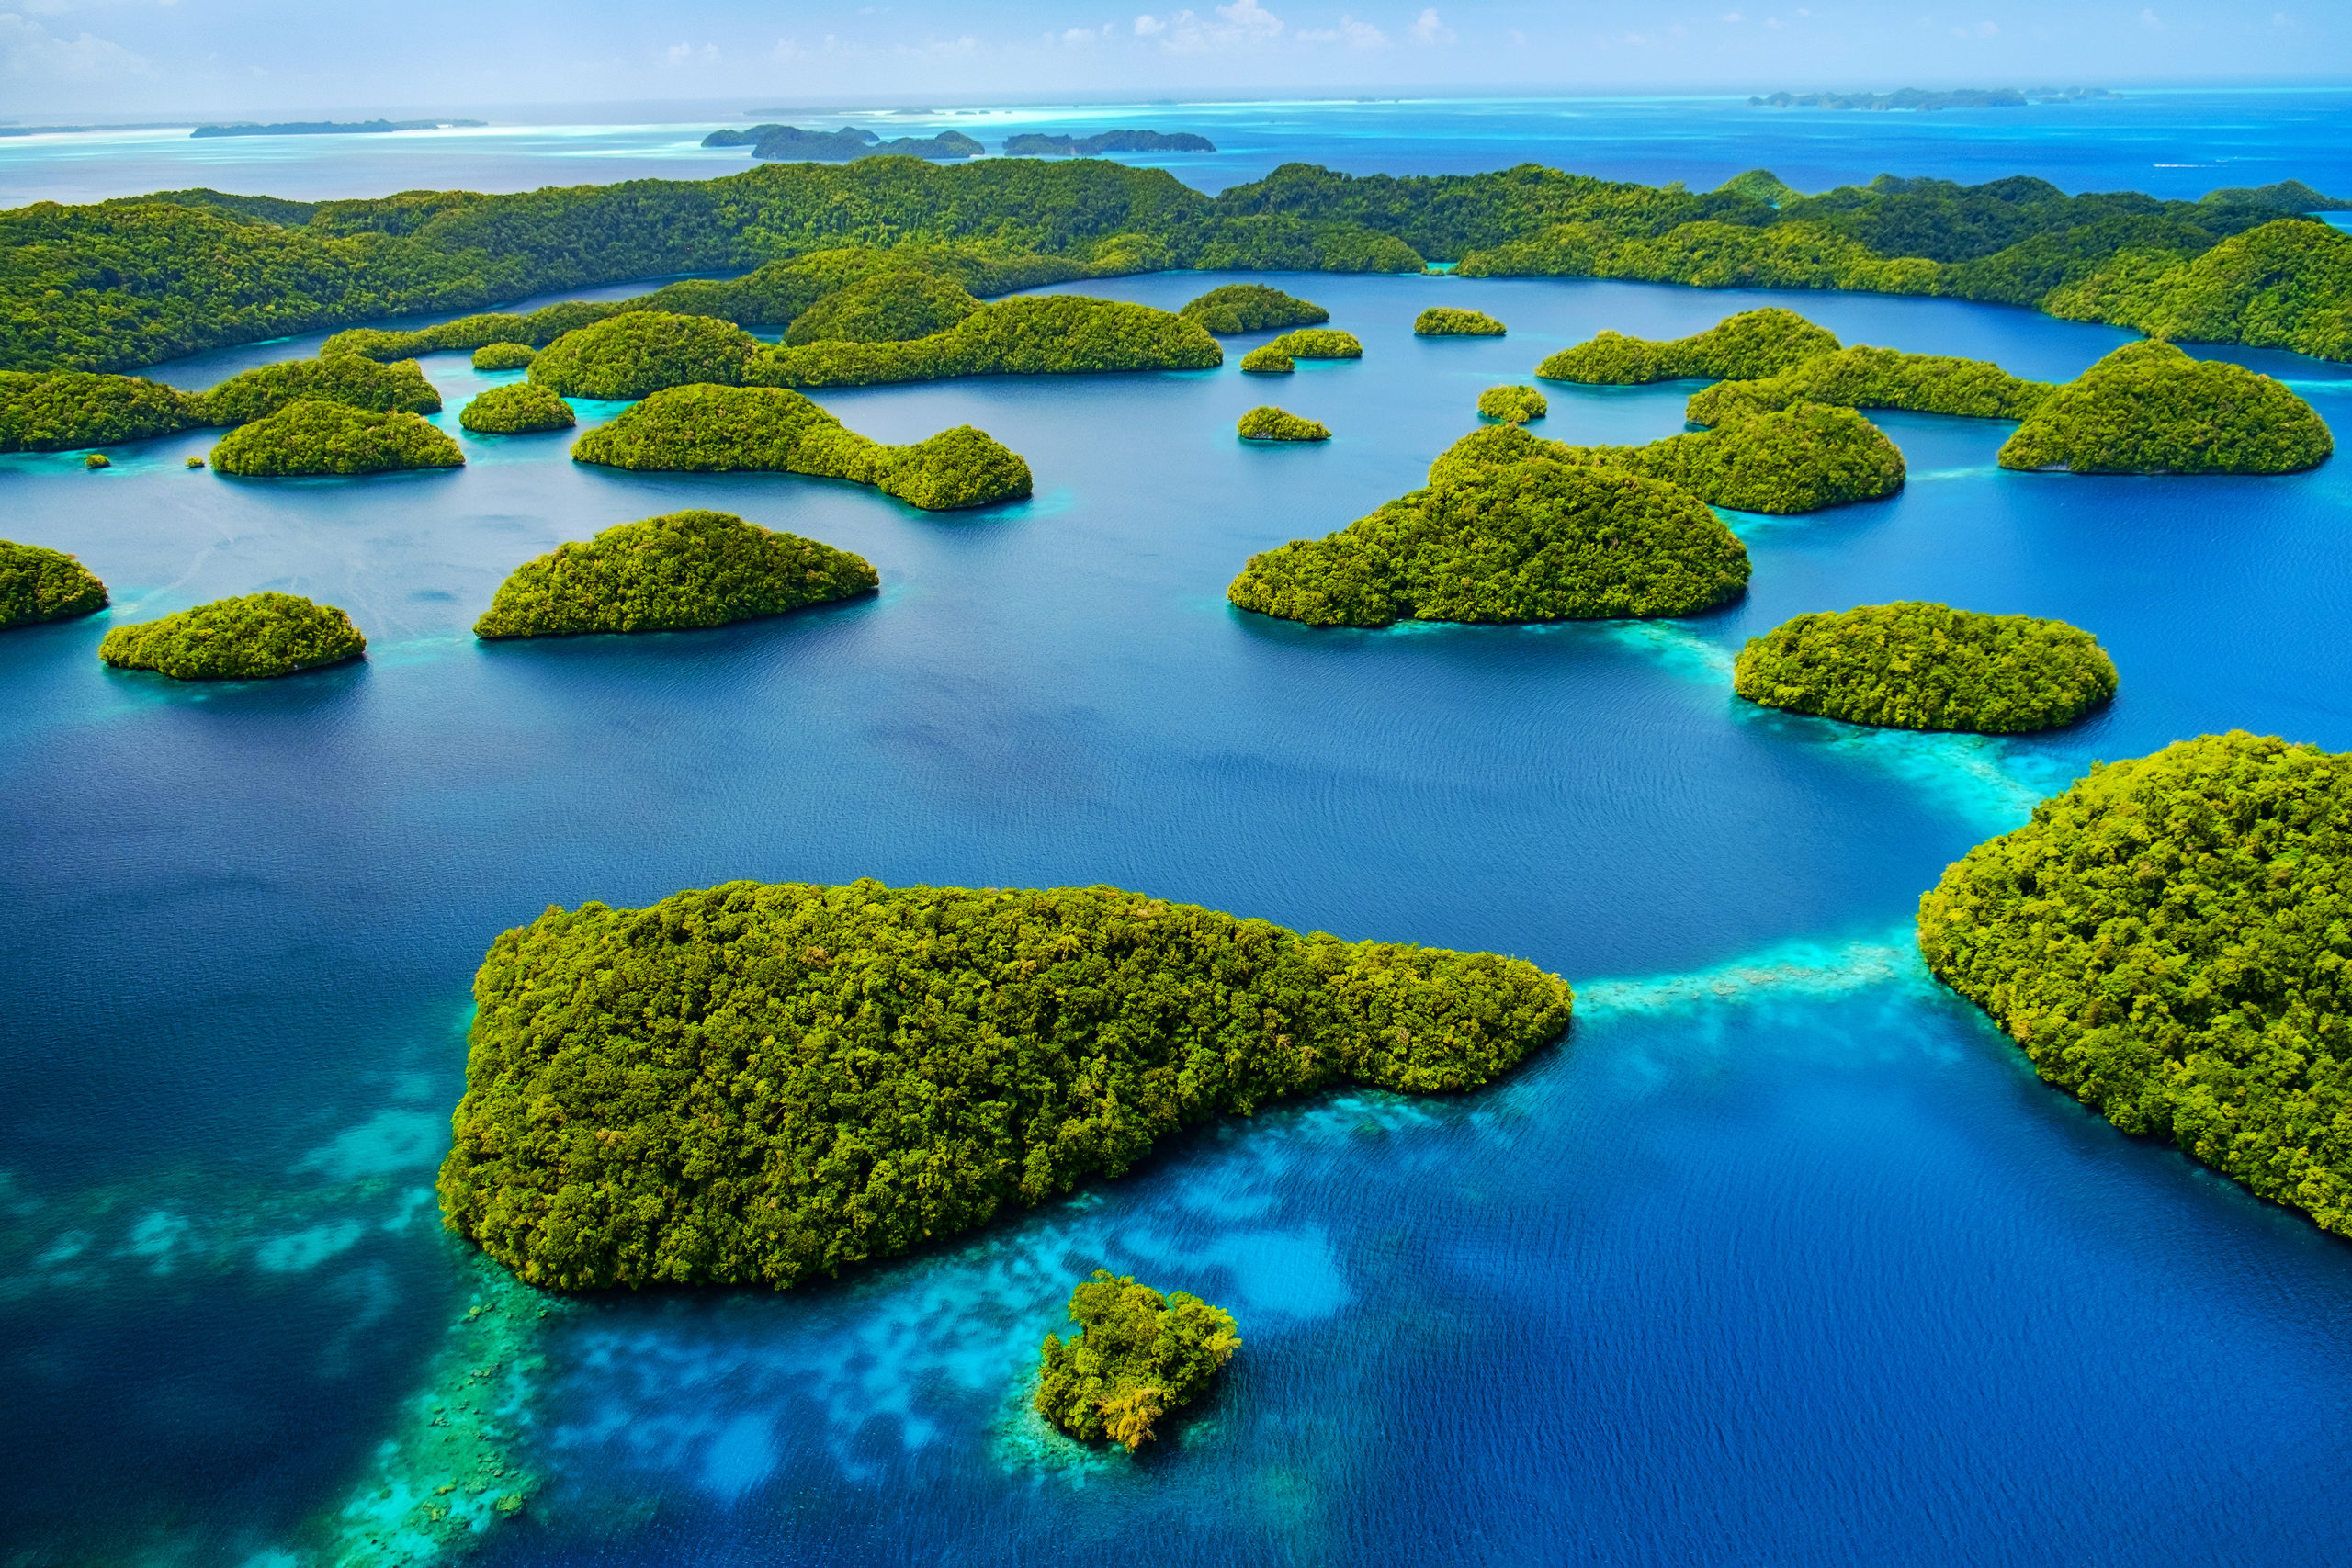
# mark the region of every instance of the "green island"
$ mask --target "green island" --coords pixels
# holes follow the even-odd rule
[[[1420,312],[1415,320],[1413,330],[1417,336],[1500,336],[1508,333],[1505,324],[1490,315],[1472,310],[1446,307],[1431,307]]]
[[[1289,331],[1265,344],[1259,352],[1272,352],[1295,359],[1353,359],[1362,357],[1363,346],[1353,334],[1339,329],[1310,327]]]
[[[1751,380],[1770,377],[1841,347],[1835,335],[1785,309],[1769,307],[1731,315],[1706,331],[1676,340],[1657,341],[1633,338],[1603,330],[1595,338],[1547,356],[1535,370],[1539,378],[1601,385],[1634,385],[1690,378]]]
[[[404,412],[376,412],[325,401],[306,400],[291,403],[265,418],[233,430],[213,447],[210,463],[221,472],[253,477],[347,476],[399,470],[460,468],[466,459],[454,440],[416,414]]]
[[[2347,891],[2352,883],[2352,756],[2238,731],[2178,742],[2146,757],[2098,766],[2070,789],[2040,804],[2030,824],[1979,846],[1950,867],[1918,907],[1919,948],[1933,974],[1983,1009],[2024,1050],[2043,1080],[2074,1095],[2127,1134],[2169,1139],[2190,1156],[2338,1235],[2352,1235],[2352,1153],[2338,1132],[2352,1113],[2352,993],[2347,993]]]
[[[707,628],[784,613],[873,592],[880,578],[864,558],[793,535],[767,530],[732,514],[697,509],[649,518],[605,529],[584,543],[568,543],[520,565],[503,581],[473,631],[483,639]]]
[[[635,400],[666,388],[693,383],[736,385],[743,381],[746,357],[765,348],[758,339],[730,323],[714,318],[636,310],[564,334],[536,355],[527,372],[530,382],[563,397],[618,400]]]
[[[1330,320],[1328,309],[1268,286],[1253,284],[1236,284],[1216,288],[1190,300],[1177,313],[1195,321],[1213,334],[1225,335],[1321,324]]]
[[[800,393],[783,389],[689,385],[659,391],[580,437],[571,452],[574,461],[642,471],[774,471],[843,479],[872,486],[929,511],[985,505],[1030,495],[1034,479],[1024,460],[972,426],[956,427],[909,446],[886,446],[847,430],[832,414]]]
[[[2352,237],[2304,215],[2334,203],[2300,183],[2211,191],[2194,202],[2123,192],[2075,195],[2023,175],[1972,185],[1891,176],[1808,196],[1753,170],[1709,192],[1596,179],[1531,164],[1465,176],[1358,176],[1296,164],[1207,197],[1164,171],[1099,160],[982,159],[953,165],[871,155],[848,164],[765,164],[714,180],[645,180],[503,194],[434,190],[321,203],[185,189],[71,207],[43,201],[0,212],[0,369],[127,370],[211,348],[411,315],[489,310],[508,300],[683,274],[746,273],[886,237],[899,248],[983,248],[1038,281],[1175,268],[1415,273],[1441,262],[1459,275],[1608,277],[1706,287],[1872,289],[2017,305],[2188,342],[2236,343],[2352,359]],[[736,284],[697,280],[651,308],[701,313]],[[753,296],[739,294],[717,315],[748,325]],[[486,341],[548,342],[503,328]]]
[[[1216,152],[1210,140],[1195,133],[1170,133],[1147,130],[1114,130],[1078,139],[1065,134],[1019,133],[1008,138],[1002,149],[1006,156],[1095,156],[1107,152]]]
[[[1033,1407],[1057,1427],[1085,1442],[1110,1440],[1133,1454],[1156,1437],[1153,1422],[1196,1401],[1241,1345],[1232,1314],[1184,1292],[1163,1293],[1127,1276],[1097,1269],[1091,1280],[1073,1288],[1067,1314],[1080,1328],[1069,1341],[1049,1333],[1043,1341]]]
[[[2003,734],[2038,731],[2067,725],[2113,696],[2119,684],[2113,662],[2091,635],[2059,620],[1961,611],[1937,603],[1902,602],[1838,612],[1800,615],[1746,644],[1736,663],[1734,683],[1738,695],[1763,705],[1858,724],[1917,730]]]
[[[982,308],[979,301],[954,277],[924,269],[878,269],[823,296],[794,319],[783,340],[794,347],[822,341],[907,342],[948,331]]]
[[[978,308],[946,331],[907,342],[824,342],[775,347],[749,360],[740,378],[755,384],[797,387],[857,386],[975,376],[1216,368],[1224,355],[1216,341],[1196,322],[1150,307],[1073,295],[1041,295],[1005,299]]]
[[[1745,547],[1702,501],[1679,486],[1610,468],[1532,457],[1490,467],[1440,457],[1428,488],[1409,493],[1324,539],[1295,541],[1251,558],[1227,591],[1239,608],[1310,625],[1379,627],[1402,620],[1491,623],[1690,615],[1724,604],[1743,593],[1751,570]],[[1507,424],[1478,434],[1520,432]]]
[[[2166,342],[2149,340],[2120,346],[2039,403],[1998,452],[2000,467],[2016,469],[2062,468],[2074,473],[2204,475],[2286,473],[2312,468],[2333,455],[2333,434],[2311,405],[2281,382],[2226,361],[2198,361]]]
[[[351,356],[322,356],[315,359],[285,361],[255,367],[222,381],[201,397],[208,424],[241,426],[267,417],[298,401],[329,402],[357,410],[429,414],[442,412],[442,399],[413,358],[386,364]]]
[[[1540,389],[1522,385],[1501,385],[1486,389],[1479,396],[1476,410],[1480,418],[1514,423],[1523,423],[1546,417],[1549,403]]]
[[[1241,439],[1261,442],[1321,441],[1329,439],[1331,433],[1323,423],[1294,415],[1275,406],[1262,405],[1247,412],[1238,423],[1238,433]]]
[[[89,615],[108,606],[108,594],[102,581],[71,555],[47,548],[0,540],[0,630]]]
[[[1249,350],[1242,358],[1238,367],[1242,372],[1251,374],[1292,374],[1295,372],[1295,362],[1292,355],[1270,344]]]
[[[1432,480],[1451,468],[1490,468],[1532,457],[1614,468],[1676,484],[1711,505],[1781,516],[1891,496],[1905,483],[1906,468],[1900,449],[1873,424],[1850,409],[1801,403],[1790,409],[1728,418],[1713,430],[1667,437],[1640,446],[1577,446],[1537,437],[1514,422],[1484,426],[1457,441],[1431,465]]]
[[[175,434],[210,423],[202,396],[185,393],[159,382],[130,377],[58,369],[45,372],[0,372],[0,452],[50,452],[105,446]]]
[[[473,351],[470,361],[471,367],[479,372],[496,372],[527,368],[538,351],[532,344],[507,341],[502,341],[484,344]]]
[[[1031,890],[885,886],[870,880],[840,886],[737,883],[677,894],[647,909],[557,908],[497,938],[477,976],[467,1079],[438,1184],[444,1223],[537,1286],[566,1290],[663,1283],[788,1285],[955,1235],[1132,1167],[1165,1134],[1287,1096],[1354,1083],[1411,1093],[1460,1092],[1490,1081],[1566,1032],[1574,998],[1566,984],[1519,959],[1315,935],[1107,887]]]
[[[345,662],[365,653],[366,638],[343,610],[285,592],[266,592],[211,602],[156,620],[114,626],[101,641],[97,657],[112,667],[153,671],[182,681],[277,678]]]
[[[466,430],[482,434],[526,434],[571,428],[577,423],[573,411],[562,398],[544,387],[527,381],[486,389],[462,406],[458,419]]]
[[[111,467],[111,460],[101,453],[93,452],[86,455],[82,461],[85,470],[97,470]]]
[[[1894,410],[1993,419],[2022,420],[2052,392],[2049,385],[2011,376],[1991,362],[1858,345],[1820,355],[1764,378],[1723,381],[1692,394],[1686,406],[1686,418],[1692,423],[1711,426],[1733,412],[1761,413],[1807,401],[1865,410]]]

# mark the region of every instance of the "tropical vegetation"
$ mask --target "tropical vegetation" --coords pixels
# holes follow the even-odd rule
[[[783,340],[792,346],[824,341],[902,342],[923,338],[949,330],[982,308],[978,300],[952,276],[911,267],[874,271],[822,297],[794,319]]]
[[[1664,342],[1632,338],[1605,329],[1591,340],[1549,355],[1534,372],[1541,378],[1595,384],[1632,385],[1688,378],[1749,380],[1769,377],[1841,347],[1836,336],[1788,310],[1773,307],[1736,313],[1701,333]]]
[[[438,1185],[445,1222],[534,1284],[560,1290],[662,1283],[787,1285],[954,1235],[1133,1166],[1167,1133],[1289,1095],[1352,1083],[1417,1093],[1462,1091],[1488,1082],[1566,1031],[1573,999],[1566,985],[1518,959],[1312,935],[1107,887],[1036,890],[889,887],[869,880],[842,886],[738,883],[678,894],[648,909],[558,908],[497,939],[479,974],[466,1086]]]
[[[2342,1135],[2352,1108],[2352,756],[2235,731],[2176,743],[2150,756],[2104,765],[2036,808],[2030,824],[1972,850],[1920,901],[1921,952],[1938,977],[1979,1005],[2019,1044],[2043,1079],[2074,1095],[2127,1134],[2164,1138],[2268,1200],[2306,1213],[2327,1231],[2352,1235],[2352,1148]]]
[[[1448,307],[1431,307],[1420,312],[1414,322],[1414,333],[1424,336],[1469,335],[1474,336],[1502,336],[1508,332],[1505,324],[1490,315],[1476,310]]]
[[[413,358],[387,364],[343,355],[261,365],[227,378],[200,396],[208,424],[235,427],[266,418],[297,401],[323,401],[359,410],[429,414],[442,412],[442,399]]]
[[[764,349],[759,340],[732,324],[713,318],[637,310],[564,334],[536,355],[527,372],[530,381],[562,397],[620,400],[639,399],[662,389],[693,383],[736,385],[743,381],[746,356]]]
[[[211,462],[221,472],[255,477],[358,475],[393,470],[462,467],[465,458],[454,440],[413,412],[376,412],[331,402],[305,400],[290,403],[271,415],[232,431],[212,448]]]
[[[1885,409],[1983,418],[2022,420],[2052,392],[2050,385],[2013,377],[1987,361],[1855,346],[1819,355],[1764,378],[1724,381],[1691,394],[1685,414],[1691,423],[1712,426],[1732,412],[1762,412],[1809,402],[1870,410]]]
[[[1320,423],[1292,414],[1277,407],[1262,405],[1247,412],[1238,422],[1238,433],[1243,440],[1268,442],[1317,441],[1329,439],[1331,432]]]
[[[473,631],[484,639],[702,628],[767,616],[874,591],[880,579],[864,558],[790,534],[767,530],[732,514],[695,509],[605,528],[585,543],[567,543],[516,568],[502,583]]]
[[[73,556],[48,548],[0,540],[0,630],[89,615],[108,605],[108,594],[102,581]]]
[[[1515,423],[1523,423],[1546,417],[1549,402],[1539,389],[1523,385],[1500,385],[1481,392],[1476,410],[1481,418]]]
[[[1859,724],[1912,729],[2002,734],[2035,731],[2066,725],[2113,696],[2119,682],[2113,662],[2091,635],[2059,620],[1959,611],[1941,604],[1905,602],[1799,615],[1746,644],[1735,665],[1735,690],[1758,705]]]
[[[102,640],[97,654],[107,664],[122,669],[151,671],[180,681],[276,678],[351,660],[365,652],[366,638],[343,610],[285,592],[265,592],[212,602],[155,620],[114,626]]]
[[[486,434],[526,434],[570,428],[576,423],[575,414],[566,400],[543,386],[526,381],[487,389],[467,402],[459,412],[459,423],[466,430]]]
[[[0,452],[72,450],[164,435],[209,423],[203,399],[145,378],[68,370],[0,373]]]
[[[1241,1345],[1232,1314],[1186,1292],[1163,1293],[1129,1277],[1099,1270],[1071,1292],[1067,1315],[1080,1327],[1068,1341],[1048,1333],[1042,1347],[1033,1408],[1072,1436],[1090,1442],[1109,1439],[1132,1453],[1155,1438],[1155,1421],[1194,1402]]]
[[[511,341],[503,341],[485,344],[474,350],[470,360],[471,367],[479,372],[496,372],[526,368],[535,357],[537,351],[533,345]]]
[[[1308,327],[1289,331],[1263,344],[1261,352],[1269,351],[1295,359],[1350,359],[1362,357],[1362,344],[1354,335],[1342,330],[1317,327]]]
[[[1173,133],[1147,130],[1114,130],[1076,139],[1065,134],[1018,133],[1006,139],[1003,149],[1006,156],[1094,156],[1106,152],[1216,152],[1210,140],[1195,133]]]
[[[1242,357],[1239,367],[1246,374],[1291,374],[1295,372],[1295,363],[1293,355],[1270,344],[1249,350]]]
[[[826,342],[780,346],[751,359],[741,378],[757,384],[796,387],[853,386],[987,375],[1063,374],[1138,370],[1213,368],[1223,362],[1216,339],[1195,322],[1150,307],[1073,295],[1041,295],[1007,299],[978,308],[944,331],[909,342]]]
[[[2283,383],[2227,361],[2198,361],[2166,342],[2149,340],[2120,346],[2039,403],[1999,451],[2000,466],[2018,469],[2062,468],[2076,473],[2165,474],[2263,474],[2311,468],[2333,454],[2332,433],[2312,406]]]
[[[1200,295],[1180,308],[1179,314],[1193,320],[1213,334],[1224,335],[1320,324],[1330,320],[1328,309],[1263,284],[1224,285]]]

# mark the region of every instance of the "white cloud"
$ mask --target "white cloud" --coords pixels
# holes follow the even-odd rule
[[[11,77],[80,82],[155,74],[153,64],[144,57],[85,31],[73,39],[59,38],[20,14],[0,12],[0,73]]]
[[[1738,24],[1744,19],[1741,13],[1736,11],[1723,14],[1720,19],[1726,24]]]
[[[666,59],[669,65],[675,67],[696,62],[707,64],[718,62],[719,51],[716,45],[707,43],[698,47],[682,42],[668,47]]]
[[[1254,47],[1272,40],[1284,31],[1283,20],[1252,0],[1236,0],[1231,4],[1214,7],[1215,21],[1204,19],[1189,9],[1177,11],[1167,24],[1168,34],[1161,47],[1179,53]]]
[[[775,58],[780,61],[787,61],[804,57],[809,52],[799,44],[796,39],[779,38],[773,51]]]
[[[1166,30],[1166,24],[1150,14],[1136,16],[1134,22],[1134,33],[1139,37],[1148,37],[1159,34]]]
[[[1313,30],[1300,29],[1294,35],[1301,40],[1312,44],[1336,43],[1343,40],[1355,49],[1373,49],[1387,47],[1390,41],[1385,34],[1374,25],[1358,21],[1344,12],[1336,28]]]
[[[1457,35],[1442,23],[1435,8],[1425,8],[1407,28],[1407,35],[1413,43],[1425,47],[1449,45],[1456,41]]]
[[[1089,45],[1096,41],[1097,35],[1089,29],[1072,28],[1064,31],[1060,36],[1060,42],[1066,46],[1079,46]]]

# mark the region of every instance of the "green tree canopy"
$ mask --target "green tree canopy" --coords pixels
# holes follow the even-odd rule
[[[1920,730],[2012,733],[2046,729],[2070,723],[2113,695],[2119,683],[2113,663],[2091,635],[2059,620],[1959,611],[1940,604],[1903,602],[1839,612],[1800,615],[1746,645],[1735,666],[1735,687],[1740,695],[1761,705],[1854,723]]]
[[[104,583],[74,557],[48,548],[0,540],[0,629],[75,618],[107,608],[109,601]]]
[[[2333,434],[2312,407],[2286,385],[2228,361],[2197,361],[2169,344],[2152,340],[2120,347],[2038,404],[1998,454],[2001,467],[2019,469],[2063,468],[2075,473],[2253,474],[2291,472],[2314,467],[2333,454]]]
[[[365,653],[366,638],[343,610],[284,592],[265,592],[212,602],[153,621],[117,626],[107,632],[98,649],[100,660],[118,668],[149,671],[184,681],[275,678],[345,662]]]
[[[326,401],[300,400],[230,433],[211,450],[211,464],[222,472],[254,477],[352,476],[395,470],[462,467],[465,459],[455,441],[413,412],[375,412]]]
[[[1073,1290],[1067,1311],[1080,1330],[1068,1341],[1049,1333],[1044,1341],[1033,1405],[1041,1415],[1082,1441],[1112,1440],[1133,1453],[1156,1436],[1153,1425],[1161,1416],[1195,1402],[1241,1344],[1232,1314],[1185,1292],[1163,1293],[1131,1278],[1099,1270]]]

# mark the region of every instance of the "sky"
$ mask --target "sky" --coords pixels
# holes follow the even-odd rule
[[[2352,77],[2352,0],[1813,0],[1804,6],[1739,0],[1236,0],[1142,9],[1094,0],[923,0],[816,6],[794,0],[0,0],[0,121],[130,122],[186,115],[487,112],[534,105],[737,100],[744,107],[949,104],[1373,92],[1891,90],[1903,85],[2129,85],[2165,83],[2342,81]]]

